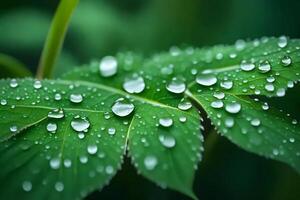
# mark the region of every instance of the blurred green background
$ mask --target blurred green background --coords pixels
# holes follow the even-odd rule
[[[58,60],[56,74],[59,74],[72,68],[109,54],[113,55],[119,51],[132,51],[141,53],[148,56],[156,52],[168,50],[172,45],[185,46],[206,46],[221,43],[230,44],[239,38],[252,39],[264,36],[275,36],[286,35],[292,38],[300,38],[300,0],[173,0],[82,0],[73,17],[66,39],[62,53]],[[239,200],[266,199],[279,200],[300,199],[300,176],[286,165],[259,157],[241,150],[223,138],[218,136],[214,148],[204,154],[205,159],[200,165],[196,177],[194,190],[200,199],[222,199]],[[2,0],[0,4],[0,52],[15,57],[24,63],[33,73],[36,69],[43,44],[54,12],[59,0]],[[87,199],[133,199],[154,200],[188,199],[184,196],[174,191],[161,189],[137,175],[128,158],[122,170],[103,191],[91,194]],[[271,101],[274,105],[289,112],[295,118],[300,119],[300,95],[298,86],[289,91],[286,97]],[[7,76],[2,72],[1,77]]]

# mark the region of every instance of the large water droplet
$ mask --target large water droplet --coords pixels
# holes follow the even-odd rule
[[[174,137],[170,135],[160,135],[159,138],[159,140],[163,146],[167,148],[171,148],[175,147],[176,143],[176,141]]]
[[[147,170],[151,170],[155,169],[155,168],[157,165],[157,159],[156,157],[152,155],[147,155],[149,156],[146,156],[144,160],[144,164]]]
[[[126,92],[127,90],[127,92],[132,94],[133,93],[141,93],[145,88],[145,83],[143,78],[139,76],[135,75],[134,75],[130,78],[126,78],[125,82],[123,83],[123,87]]]
[[[290,56],[284,56],[281,60],[281,64],[285,67],[289,66],[290,64],[291,66],[292,60]]]
[[[100,74],[104,77],[109,77],[115,75],[117,72],[118,64],[116,58],[111,56],[108,56],[104,57],[101,61],[99,66]]]
[[[83,96],[80,94],[71,94],[70,97],[70,101],[73,103],[81,103],[83,100]]]
[[[37,80],[36,80],[33,85],[33,86],[35,89],[39,89],[43,86],[42,85],[41,81]]]
[[[173,120],[170,118],[163,118],[159,119],[159,124],[164,127],[169,127],[173,125]]]
[[[166,87],[167,90],[173,93],[179,94],[184,92],[186,88],[186,86],[184,82],[180,79],[176,78],[173,78],[170,83],[167,84]]]
[[[112,112],[116,115],[122,117],[128,116],[134,109],[134,105],[132,103],[126,102],[127,101],[123,98],[121,98],[117,100],[112,107]]]
[[[217,83],[217,77],[214,75],[209,73],[207,74],[198,74],[196,78],[196,82],[201,85],[204,86],[211,86]]]
[[[55,109],[51,111],[48,113],[48,116],[49,118],[60,119],[64,117],[64,113],[63,109]]]
[[[230,113],[235,114],[240,112],[241,108],[241,104],[240,104],[236,102],[230,102],[232,103],[227,103],[225,107],[225,110]]]
[[[260,63],[259,62],[258,68],[261,73],[266,73],[270,71],[271,70],[271,66],[269,62],[268,61],[264,61]]]
[[[85,117],[81,117],[78,115],[76,116],[75,116],[71,122],[71,127],[77,132],[86,132],[89,127],[90,127],[90,123],[88,119]]]

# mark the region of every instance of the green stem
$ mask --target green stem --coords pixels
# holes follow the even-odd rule
[[[0,77],[3,78],[9,77],[11,78],[15,78],[28,77],[32,76],[32,73],[28,70],[24,64],[15,58],[8,55],[7,55],[0,53],[0,63],[1,73]]]
[[[61,0],[54,17],[49,31],[47,37],[43,50],[40,61],[36,77],[39,79],[46,78],[51,78],[54,70],[55,63],[61,51],[67,29],[73,12],[77,6],[79,0]]]

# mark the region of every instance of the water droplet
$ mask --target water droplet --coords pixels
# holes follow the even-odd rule
[[[55,133],[57,129],[57,124],[55,123],[48,123],[46,127],[47,131],[53,133]]]
[[[178,108],[181,110],[188,110],[192,107],[192,103],[188,101],[183,101],[178,104]]]
[[[58,158],[52,158],[50,161],[50,167],[53,169],[59,169],[60,165],[60,159]]]
[[[70,97],[70,101],[74,103],[81,103],[83,100],[83,96],[80,94],[71,94]]]
[[[157,159],[156,157],[152,155],[147,155],[149,156],[146,156],[144,160],[144,164],[147,170],[151,170],[155,169],[155,168],[157,165]]]
[[[277,97],[281,97],[285,96],[286,91],[285,90],[284,88],[279,88],[276,93],[276,94]]]
[[[82,164],[86,164],[88,161],[88,157],[86,156],[81,156],[80,155],[79,160]]]
[[[290,56],[284,56],[281,60],[281,64],[285,67],[289,66],[290,64],[291,66],[292,60]]]
[[[278,42],[278,46],[281,48],[283,48],[287,46],[288,40],[286,36],[281,36],[280,38],[279,36]]]
[[[115,135],[116,131],[116,129],[112,127],[108,129],[108,134],[111,135]]]
[[[171,148],[175,147],[176,143],[176,141],[174,137],[170,135],[160,135],[159,138],[159,140],[163,146],[167,148]]]
[[[235,48],[239,51],[243,50],[245,48],[246,44],[246,42],[245,41],[240,39],[241,40],[237,40],[235,44]]]
[[[7,100],[5,99],[1,99],[1,102],[0,103],[2,106],[7,105]]]
[[[186,122],[187,118],[185,116],[181,116],[179,119],[179,121],[183,123]]]
[[[253,118],[255,119],[252,119],[250,123],[251,123],[252,126],[256,126],[256,127],[260,125],[261,123],[259,119],[257,118]]]
[[[260,63],[259,64],[258,68],[261,73],[266,73],[270,71],[271,70],[271,66],[269,62],[267,61],[263,61]]]
[[[42,85],[41,81],[37,80],[36,80],[33,85],[33,86],[35,89],[39,89],[43,86]]]
[[[233,86],[233,81],[222,81],[220,84],[221,87],[227,90],[231,89]]]
[[[185,84],[182,80],[177,78],[173,78],[171,82],[166,85],[166,89],[170,92],[177,94],[183,93],[186,89],[186,85]]]
[[[98,149],[97,145],[93,144],[92,145],[88,145],[87,150],[89,154],[93,155],[97,153]]]
[[[10,128],[10,132],[12,133],[16,133],[18,131],[18,127],[16,125],[12,125]]]
[[[61,94],[57,93],[56,93],[54,97],[55,100],[58,101],[62,99],[62,98]]]
[[[196,78],[196,82],[201,85],[204,86],[211,86],[217,83],[217,77],[215,75],[208,73],[206,74],[198,74]]]
[[[234,122],[235,123],[233,118],[231,117],[227,117],[225,120],[225,125],[227,128],[231,128],[234,126]]]
[[[227,112],[234,114],[239,113],[241,109],[241,104],[240,104],[236,102],[233,102],[226,104],[225,109]]]
[[[279,150],[277,149],[273,149],[272,153],[274,153],[272,154],[276,156],[279,155]]]
[[[139,76],[135,75],[134,75],[130,78],[126,78],[125,82],[123,84],[123,89],[127,92],[132,94],[135,93],[141,93],[145,88],[145,83],[143,78]]]
[[[10,83],[10,87],[13,88],[14,88],[18,87],[18,83],[16,79],[11,79]]]
[[[113,166],[110,165],[106,166],[105,171],[105,172],[110,175],[111,174],[113,174],[114,170]]]
[[[275,89],[274,85],[272,83],[268,83],[265,85],[265,89],[270,92],[274,91]]]
[[[213,95],[214,97],[220,100],[224,99],[225,95],[223,92],[215,92]]]
[[[64,184],[61,182],[57,182],[55,185],[55,190],[58,192],[62,192],[64,189]]]
[[[224,104],[223,103],[221,100],[216,100],[218,101],[214,101],[211,103],[211,107],[216,108],[222,108]]]
[[[24,191],[29,192],[32,190],[32,183],[29,181],[25,181],[22,183],[22,187]]]
[[[295,138],[289,138],[289,140],[292,144],[293,143],[295,142]]]
[[[240,66],[240,68],[244,71],[252,71],[255,67],[256,66],[252,63],[244,61],[243,60]]]
[[[169,127],[173,125],[173,120],[170,118],[163,118],[159,119],[159,124],[164,127]]]
[[[60,119],[64,117],[64,113],[63,109],[55,109],[51,111],[48,113],[48,116],[49,118]]]
[[[75,116],[71,122],[71,127],[77,132],[82,132],[84,131],[85,133],[90,126],[90,123],[86,117],[81,117],[78,115],[76,116]]]
[[[100,74],[104,77],[109,77],[115,75],[117,72],[118,64],[116,58],[111,56],[108,56],[104,57],[101,61],[99,66]]]
[[[65,159],[64,161],[64,165],[66,168],[70,168],[72,164],[72,161],[69,159]]]
[[[134,105],[132,103],[126,102],[127,101],[123,98],[121,98],[117,100],[112,107],[112,112],[116,115],[122,117],[129,116],[127,115],[131,114],[134,109]]]

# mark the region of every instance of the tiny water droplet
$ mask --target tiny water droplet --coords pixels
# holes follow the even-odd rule
[[[61,182],[57,182],[55,185],[55,190],[58,192],[62,192],[64,189],[64,184]]]
[[[235,123],[233,118],[231,117],[227,117],[225,120],[225,125],[227,128],[231,128],[234,126],[234,122]]]
[[[111,135],[115,135],[116,131],[116,129],[112,127],[108,129],[108,134]]]
[[[179,116],[179,121],[183,123],[186,122],[187,118],[185,116],[181,116],[180,118]]]
[[[0,103],[2,106],[7,105],[7,100],[5,99],[1,99],[1,102]]]
[[[18,127],[16,125],[12,125],[10,128],[10,132],[12,133],[16,133],[18,131]]]
[[[215,92],[213,95],[214,97],[220,100],[224,99],[225,95],[223,92]]]
[[[170,135],[160,135],[159,138],[159,140],[163,146],[167,148],[171,148],[175,147],[176,143],[176,141],[174,137]]]
[[[50,161],[50,167],[53,169],[59,169],[60,167],[60,159],[58,158],[52,158]]]
[[[13,88],[14,88],[18,87],[18,83],[16,79],[11,79],[10,83],[10,87]]]

